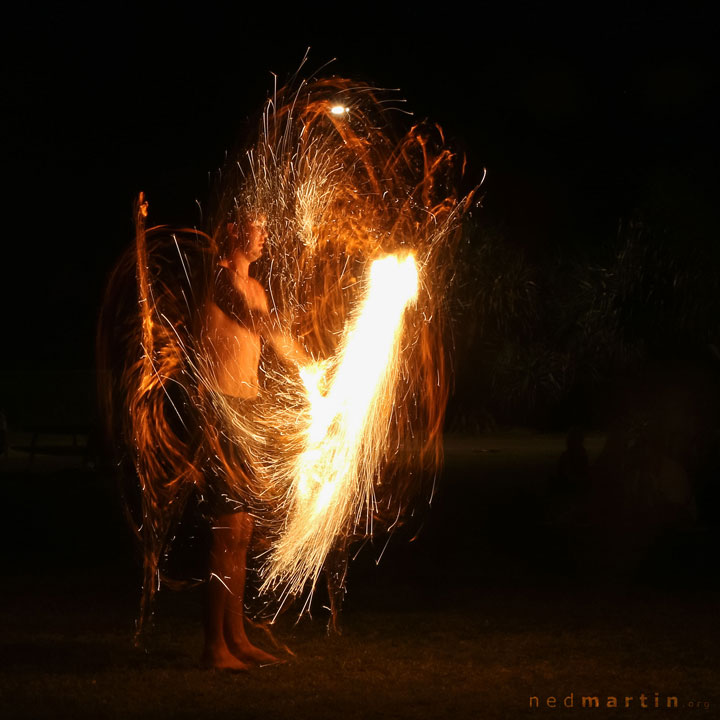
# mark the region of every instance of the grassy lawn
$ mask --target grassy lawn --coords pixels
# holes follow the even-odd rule
[[[328,636],[322,598],[318,597],[311,617],[281,616],[273,630],[277,641],[293,650],[287,663],[238,675],[199,668],[201,591],[161,592],[146,653],[130,643],[140,585],[113,492],[94,473],[71,468],[0,474],[6,518],[3,541],[7,554],[0,614],[3,627],[0,684],[1,717],[463,718],[568,717],[715,717],[720,703],[719,586],[715,577],[716,540],[702,533],[656,546],[622,579],[596,576],[571,536],[545,522],[542,506],[545,483],[562,446],[562,438],[510,435],[489,438],[450,438],[445,473],[420,538],[411,544],[401,535],[393,539],[376,567],[384,541],[364,551],[351,567],[342,636]],[[608,696],[633,697],[629,708],[591,709],[580,707],[582,696],[597,695],[604,706]],[[678,696],[678,709],[655,709],[655,692],[663,705],[667,696]],[[561,702],[572,694],[574,708],[547,707],[549,695]],[[640,708],[639,694],[645,693],[649,708]],[[531,697],[538,697],[541,708],[529,708]]]

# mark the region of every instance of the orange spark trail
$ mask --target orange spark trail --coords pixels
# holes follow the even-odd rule
[[[204,498],[216,472],[221,472],[231,495],[254,518],[255,562],[261,577],[260,602],[285,601],[314,586],[329,556],[346,552],[351,543],[399,525],[412,507],[421,507],[429,494],[429,481],[442,460],[442,427],[448,391],[446,333],[447,299],[454,272],[453,256],[474,191],[461,198],[456,191],[463,162],[448,146],[439,127],[425,122],[398,131],[397,97],[348,78],[304,80],[276,92],[266,103],[254,141],[227,162],[206,231],[143,227],[147,207],[141,204],[136,244],[121,260],[109,281],[98,330],[100,394],[111,431],[124,462],[128,515],[143,548],[144,581],[141,623],[148,616],[159,581],[169,584],[165,562],[189,497]],[[271,349],[261,352],[258,376],[259,394],[254,403],[237,406],[218,390],[217,369],[202,340],[200,316],[212,293],[214,275],[228,226],[241,218],[264,218],[270,237],[252,272],[270,301],[267,323],[289,348],[294,344],[319,361],[300,369]]]

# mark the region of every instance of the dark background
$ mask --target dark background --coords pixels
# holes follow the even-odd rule
[[[23,4],[2,22],[2,166],[4,170],[0,398],[14,440],[44,426],[56,434],[36,457],[15,446],[0,462],[2,572],[0,693],[7,716],[164,717],[216,714],[229,717],[520,717],[531,695],[677,693],[685,704],[674,717],[698,716],[690,701],[717,703],[720,396],[720,293],[715,293],[718,263],[717,31],[708,3],[680,9],[581,4],[573,13],[544,4],[439,4],[430,12],[360,4],[296,5],[287,14],[274,4],[106,4],[93,8]],[[133,238],[132,204],[140,189],[148,195],[152,224],[203,225],[212,175],[255,120],[276,78],[283,85],[311,47],[302,75],[334,73],[400,90],[414,116],[440,122],[454,147],[467,155],[466,191],[487,175],[458,253],[458,279],[453,291],[455,394],[449,408],[447,458],[432,506],[399,531],[386,551],[379,535],[351,566],[342,638],[325,638],[322,590],[318,593],[313,624],[286,615],[277,634],[297,652],[297,662],[240,677],[200,670],[200,593],[162,593],[148,655],[129,647],[141,583],[113,475],[59,431],[96,429],[93,343],[98,310],[109,271]],[[596,494],[583,496],[553,484],[567,427],[579,421],[596,431],[587,441]],[[691,502],[672,502],[651,489],[659,476],[692,490]],[[647,495],[622,504],[636,477],[644,478]],[[542,435],[510,428],[521,424],[555,432]],[[605,438],[615,438],[625,450],[613,457]]]
[[[4,325],[2,403],[12,423],[23,425],[39,415],[82,422],[92,417],[93,336],[99,302],[109,268],[132,237],[131,210],[134,195],[143,189],[150,200],[152,223],[202,224],[209,193],[209,179],[257,115],[276,75],[281,85],[298,67],[309,46],[308,74],[337,57],[325,70],[401,90],[409,111],[442,124],[449,139],[468,159],[467,188],[480,180],[486,168],[482,208],[474,214],[478,228],[501,228],[504,246],[525,252],[532,262],[587,255],[615,237],[619,223],[642,214],[657,232],[674,228],[684,244],[712,245],[716,236],[717,62],[712,23],[708,9],[614,9],[605,5],[571,12],[530,4],[476,4],[470,13],[457,6],[437,7],[432,14],[375,7],[296,8],[289,16],[268,8],[180,4],[165,7],[116,4],[101,8],[27,6],[5,25],[2,72],[4,199],[3,289]]]

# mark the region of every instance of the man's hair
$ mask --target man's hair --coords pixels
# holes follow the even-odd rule
[[[247,242],[246,230],[247,226],[250,221],[250,215],[246,207],[238,207],[227,214],[225,223],[218,230],[216,239],[218,255],[219,260],[227,258],[235,252],[238,248],[243,246]],[[229,226],[234,225],[237,230],[236,234],[229,232]]]

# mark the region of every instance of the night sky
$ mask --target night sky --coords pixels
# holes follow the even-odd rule
[[[440,123],[454,146],[468,155],[468,188],[487,172],[478,222],[503,227],[506,240],[536,257],[581,251],[612,238],[619,221],[640,213],[659,223],[683,228],[689,242],[706,242],[716,234],[717,50],[709,10],[580,10],[571,15],[539,6],[476,3],[470,15],[457,6],[439,6],[433,15],[356,4],[352,18],[336,4],[327,13],[298,6],[290,17],[260,3],[249,13],[238,4],[230,9],[201,3],[157,9],[114,5],[98,10],[29,6],[6,28],[2,62],[5,192],[3,389],[11,396],[28,381],[51,389],[55,371],[89,377],[93,366],[92,345],[99,298],[112,263],[132,239],[132,201],[139,189],[149,196],[151,223],[201,224],[209,193],[209,178],[258,114],[277,74],[280,85],[295,71],[310,46],[305,75],[334,59],[321,73],[346,75],[402,91],[409,111]]]

